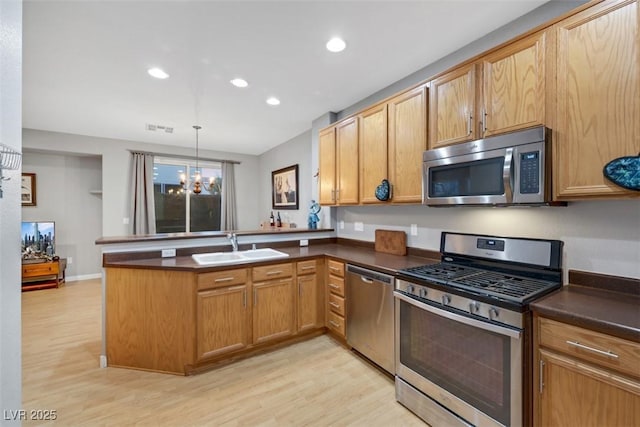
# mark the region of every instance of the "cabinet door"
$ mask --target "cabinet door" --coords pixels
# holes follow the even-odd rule
[[[427,148],[427,88],[422,86],[392,99],[389,103],[389,176],[390,182],[393,187],[392,201],[396,203],[420,203],[422,199],[422,159],[423,153]]]
[[[198,359],[208,358],[246,347],[249,343],[249,314],[246,285],[197,292],[197,345]]]
[[[452,71],[430,82],[430,95],[429,108],[430,112],[429,127],[429,148],[434,148],[472,140],[476,138],[474,121],[477,121],[475,104],[476,96],[476,64],[471,64]]]
[[[332,205],[336,203],[335,195],[336,183],[336,152],[335,129],[334,127],[319,132],[319,203],[323,205]]]
[[[483,58],[482,62],[483,74],[483,109],[480,116],[481,124],[481,135],[486,137],[492,135],[543,124],[545,115],[545,33],[541,32],[511,44]]]
[[[557,83],[556,128],[554,134],[554,178],[555,194],[558,199],[575,199],[634,196],[640,194],[622,188],[608,181],[603,175],[603,168],[609,161],[622,156],[636,156],[640,151],[640,43],[639,27],[640,15],[637,1],[607,1],[585,10],[557,24]]]
[[[288,278],[253,284],[253,343],[260,343],[292,335],[294,331],[293,314],[294,310],[293,301],[293,278]]]
[[[360,123],[360,194],[362,203],[381,203],[375,196],[376,187],[380,184],[383,179],[388,179],[387,164],[388,164],[387,155],[388,140],[387,139],[387,104],[382,104],[368,110],[359,115]]]
[[[315,274],[298,276],[298,331],[302,331],[319,327],[319,318],[320,320],[318,300],[319,295],[318,288],[318,281]]]
[[[537,392],[540,393],[540,405],[535,424],[541,426],[574,426],[578,427],[593,426],[640,426],[640,383],[630,379],[565,356],[546,351],[541,349],[539,354],[542,364],[542,374]]]
[[[336,125],[337,176],[337,182],[338,182],[336,199],[338,204],[358,204],[359,183],[358,178],[359,171],[358,164],[358,122],[357,117],[353,117]]]

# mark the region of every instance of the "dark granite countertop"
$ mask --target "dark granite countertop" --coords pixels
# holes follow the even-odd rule
[[[439,262],[439,258],[429,258],[418,256],[401,256],[378,252],[371,248],[332,243],[333,244],[321,244],[302,247],[293,246],[285,247],[277,247],[277,250],[289,254],[289,257],[260,262],[253,262],[249,264],[237,264],[221,266],[207,266],[199,265],[189,256],[180,256],[169,258],[154,258],[105,261],[103,266],[108,267],[150,269],[163,269],[183,271],[191,271],[199,273],[229,269],[241,268],[248,265],[262,265],[294,261],[321,256],[325,256],[385,273],[393,274],[402,269]]]
[[[591,276],[591,280],[586,281],[570,272],[569,278],[571,283],[554,293],[550,294],[531,304],[531,308],[535,313],[570,324],[634,341],[640,343],[640,292],[638,292],[640,281],[633,279],[617,278],[596,274],[580,273]],[[594,278],[600,278],[598,285],[594,287]]]

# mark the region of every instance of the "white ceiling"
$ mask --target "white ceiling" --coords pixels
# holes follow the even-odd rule
[[[327,112],[341,110],[543,4],[547,0],[339,1],[58,1],[26,0],[24,4],[23,71],[23,127],[28,128],[188,147],[194,146],[195,135],[192,124],[202,125],[199,138],[201,148],[258,155],[309,129],[312,121]],[[347,41],[347,50],[338,54],[328,52],[323,45],[336,34]],[[151,78],[145,70],[153,66],[161,67],[172,76],[164,81]],[[147,123],[174,127],[174,134],[144,130]],[[245,90],[234,87],[228,81],[240,75],[251,83]],[[275,108],[264,103],[268,96],[280,97],[281,105]]]

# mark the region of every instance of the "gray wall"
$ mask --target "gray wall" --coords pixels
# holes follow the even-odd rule
[[[102,156],[102,187],[103,217],[102,236],[122,236],[128,234],[128,226],[123,223],[123,218],[128,218],[129,188],[128,180],[131,154],[128,150],[139,150],[169,154],[193,156],[193,149],[156,144],[93,137],[28,129],[23,129],[23,144],[25,148],[34,151],[71,155],[76,154]],[[259,221],[258,208],[258,157],[254,156],[205,150],[200,150],[200,157],[205,158],[214,158],[241,161],[235,168],[236,180],[238,217],[239,229],[254,229]]]
[[[0,199],[0,411],[18,410],[22,407],[21,368],[21,293],[20,278],[21,264],[19,247],[20,243],[20,170],[2,170],[2,175],[10,180],[1,182],[4,197]],[[4,1],[0,2],[0,143],[10,147],[18,152],[22,150],[21,134],[22,48],[22,1]],[[4,415],[0,421],[0,425],[18,425],[21,423],[4,420]]]
[[[102,196],[89,191],[102,189],[102,159],[98,156],[86,156],[51,154],[24,152],[22,172],[36,173],[37,205],[22,207],[22,221],[55,221],[56,233],[56,254],[67,259],[66,277],[68,281],[87,279],[100,274],[101,265],[100,250],[95,244],[95,240],[102,236]]]

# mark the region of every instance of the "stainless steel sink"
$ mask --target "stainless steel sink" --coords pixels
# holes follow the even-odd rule
[[[198,265],[208,265],[212,266],[217,265],[230,265],[281,258],[285,258],[289,256],[289,254],[269,248],[265,248],[261,249],[257,249],[244,251],[228,252],[220,252],[197,254],[192,254],[192,258]]]

